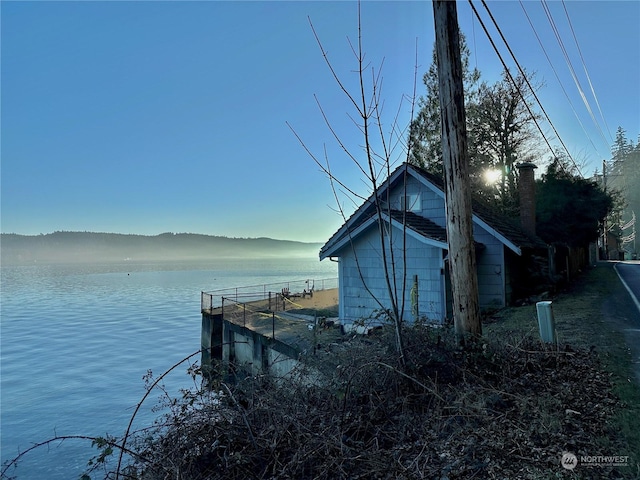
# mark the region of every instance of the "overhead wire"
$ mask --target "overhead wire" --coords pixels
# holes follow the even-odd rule
[[[585,135],[598,155],[598,156],[602,156],[591,137],[587,131],[563,84],[546,50],[542,41],[539,36],[535,27],[524,5],[522,0],[518,0],[522,9],[545,56],[572,110]]]
[[[473,39],[474,51],[475,65],[475,69],[477,70],[478,66],[477,64],[478,60],[477,51],[477,47],[475,31],[475,26],[474,17],[472,14],[471,16],[472,33]]]
[[[519,71],[543,113],[545,117],[568,156],[577,171],[581,177],[583,176],[577,164],[556,129],[543,106],[535,91],[531,85],[527,76],[514,54],[510,46],[497,23],[493,15],[486,4],[485,0],[481,0],[482,4],[489,15],[502,40],[507,48]],[[526,106],[527,104],[526,100],[521,91],[520,94]],[[519,90],[515,83],[512,78],[515,87]]]
[[[565,1],[561,0],[562,2],[566,17],[580,57],[587,80],[597,107],[604,124],[609,135],[609,138],[613,144],[613,137],[610,130],[603,113],[588,72],[587,67],[574,30],[566,5]]]
[[[561,37],[560,33],[556,25],[550,10],[547,4],[546,0],[540,0],[548,20],[563,54],[565,61],[580,95],[585,106],[591,117],[605,144],[609,144],[595,116],[583,89]]]
[[[469,3],[492,46],[502,64],[504,69],[515,88],[523,99],[526,107],[531,117],[552,154],[555,155],[555,152],[531,109],[522,92],[519,88],[508,67],[482,19],[472,2],[472,0],[468,0]],[[563,146],[574,166],[582,177],[582,175],[575,161],[557,133],[547,115],[547,118],[555,131],[558,138]],[[534,96],[541,108],[543,108],[537,96],[534,91]],[[527,80],[528,87],[533,91],[525,75],[522,76]],[[566,171],[565,165],[560,164],[562,169]],[[503,36],[502,38],[505,43],[507,43]]]

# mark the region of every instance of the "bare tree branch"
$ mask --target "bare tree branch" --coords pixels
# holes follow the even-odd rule
[[[371,247],[380,252],[386,295],[384,301],[376,296],[370,289],[360,264],[348,220],[339,200],[337,186],[350,194],[352,198],[362,198],[334,176],[327,157],[324,164],[320,163],[291,126],[287,124],[303,147],[329,179],[338,210],[342,217],[358,274],[363,288],[380,308],[387,313],[394,326],[399,364],[404,368],[406,364],[402,335],[402,327],[407,288],[406,221],[403,220],[401,246],[394,238],[394,222],[389,194],[390,182],[392,165],[397,161],[393,158],[398,147],[405,149],[406,160],[409,158],[409,150],[402,137],[408,126],[400,129],[398,125],[403,103],[407,97],[403,96],[394,117],[387,137],[384,131],[384,103],[382,96],[383,77],[382,72],[383,60],[378,70],[371,68],[364,53],[361,11],[362,4],[358,3],[358,30],[357,43],[347,40],[357,64],[357,93],[351,93],[338,75],[310,19],[309,23],[324,60],[338,86],[355,109],[356,115],[346,114],[363,137],[363,142],[360,146],[364,158],[350,150],[337,133],[330,121],[318,98],[314,96],[324,121],[338,145],[367,180],[371,195],[365,202],[370,202],[366,208],[373,207],[378,231],[378,248]],[[414,114],[417,79],[417,51],[413,90],[411,98],[411,118]],[[401,248],[402,254],[402,267],[396,260]],[[380,198],[385,187],[387,199]],[[374,136],[379,137],[379,145],[374,140]],[[370,75],[371,87],[366,86]],[[406,170],[403,179],[406,187]]]
[[[346,96],[351,102],[358,112],[363,116],[364,112],[360,112],[359,106],[348,90],[344,85],[335,71],[321,42],[316,32],[310,17],[308,19],[311,29],[321,51],[323,57],[326,63],[336,82]]]
[[[357,193],[345,184],[341,182],[329,172],[323,164],[319,162],[315,156],[308,148],[304,142],[292,126],[287,122],[285,123],[290,129],[296,137],[305,150],[319,167],[321,168],[321,170],[337,183],[345,190],[355,197],[364,200],[367,198]]]
[[[179,361],[157,378],[148,388],[146,393],[138,403],[131,417],[120,447],[120,454],[119,456],[115,479],[118,480],[122,464],[123,455],[126,449],[126,445],[131,429],[134,420],[140,408],[151,392],[169,373],[179,366],[193,357],[202,353],[202,350],[198,350]]]

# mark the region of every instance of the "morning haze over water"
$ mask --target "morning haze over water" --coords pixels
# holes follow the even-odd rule
[[[151,369],[156,376],[200,348],[200,292],[237,286],[258,285],[299,280],[337,278],[337,263],[318,260],[317,249],[307,248],[311,252],[298,255],[171,261],[131,261],[57,264],[33,262],[19,265],[1,264],[2,331],[2,407],[1,411],[2,462],[8,461],[34,444],[58,435],[123,436],[135,406],[145,393],[142,377]],[[85,469],[88,460],[98,453],[87,441],[70,440],[25,454],[15,473],[20,478],[76,479]],[[172,394],[193,385],[184,365],[165,378],[165,385]],[[149,425],[158,414],[150,411],[160,393],[150,395],[133,428]]]

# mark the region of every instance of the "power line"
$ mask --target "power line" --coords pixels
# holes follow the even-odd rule
[[[524,71],[521,67],[512,50],[502,32],[486,3],[485,0],[482,0],[482,4],[489,15],[493,23],[509,52],[524,79],[545,116],[545,117],[552,128],[558,140],[559,140],[566,152],[580,176],[583,176],[578,166],[560,136],[552,122],[533,88],[530,83]],[[520,92],[523,99],[522,93]],[[527,103],[525,99],[525,104]]]
[[[563,6],[572,35],[576,44],[584,71],[586,76],[594,99],[598,108],[598,110],[609,135],[609,138],[613,144],[613,137],[607,124],[601,108],[586,66],[575,32],[566,7],[565,1],[561,0],[563,5]]]
[[[555,155],[554,150],[545,135],[523,94],[514,79],[502,56],[499,51],[480,16],[471,0],[468,1],[496,53],[502,64],[504,69],[511,81],[523,100],[526,107],[531,117],[552,154]],[[555,133],[557,137],[580,176],[583,176],[575,161],[553,125],[536,94],[534,90],[530,84],[526,75],[520,66],[506,40],[499,28],[496,22],[484,1],[482,0],[483,5],[491,17],[503,40],[520,71],[523,77],[533,94],[533,95]],[[565,168],[561,163],[563,170]]]
[[[602,157],[591,137],[587,131],[576,110],[549,56],[526,10],[522,1],[523,0],[519,0],[522,9],[547,60],[568,102],[575,116],[585,135],[600,158]]]
[[[478,60],[477,51],[477,47],[475,31],[475,24],[474,19],[472,14],[471,18],[472,32],[474,49],[475,65],[476,71],[478,67],[477,64]]]
[[[589,113],[605,144],[609,144],[595,116],[578,78],[563,42],[561,36],[546,2],[546,0],[540,0],[548,20],[549,21],[558,43],[564,56],[566,62],[575,84],[586,108]]]

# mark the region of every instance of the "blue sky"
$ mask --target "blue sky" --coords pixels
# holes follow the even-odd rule
[[[357,42],[357,3],[347,2],[1,2],[1,231],[34,234],[68,230],[153,234],[171,231],[243,237],[266,237],[323,242],[342,224],[329,182],[290,131],[288,121],[315,155],[323,159],[325,150],[336,177],[363,195],[368,192],[362,174],[338,147],[316,104],[315,94],[343,142],[360,158],[361,133],[349,118],[354,110],[331,76],[309,26],[309,16],[337,72],[349,88],[355,88],[357,66],[347,39]],[[548,6],[598,125],[588,113],[540,2],[487,2],[520,63],[546,84],[537,94],[560,136],[574,157],[587,163],[583,173],[590,175],[610,155],[609,148],[618,125],[635,141],[640,130],[640,1],[551,1]],[[367,61],[377,71],[382,63],[383,132],[389,136],[395,116],[403,129],[410,119],[410,105],[402,97],[412,94],[417,46],[418,82],[430,65],[434,38],[431,2],[367,2],[362,3],[362,35]],[[498,80],[502,67],[467,2],[458,2],[459,21],[472,53],[472,60],[487,81]],[[604,118],[600,115],[567,19],[566,8]],[[558,82],[523,12],[524,5],[562,83]],[[505,59],[514,65],[494,29],[490,29]],[[480,3],[473,1],[487,24],[491,24]],[[340,197],[348,213],[354,208],[348,198]],[[558,144],[548,125],[543,125],[553,145]],[[401,162],[403,152],[396,150],[393,158]]]

